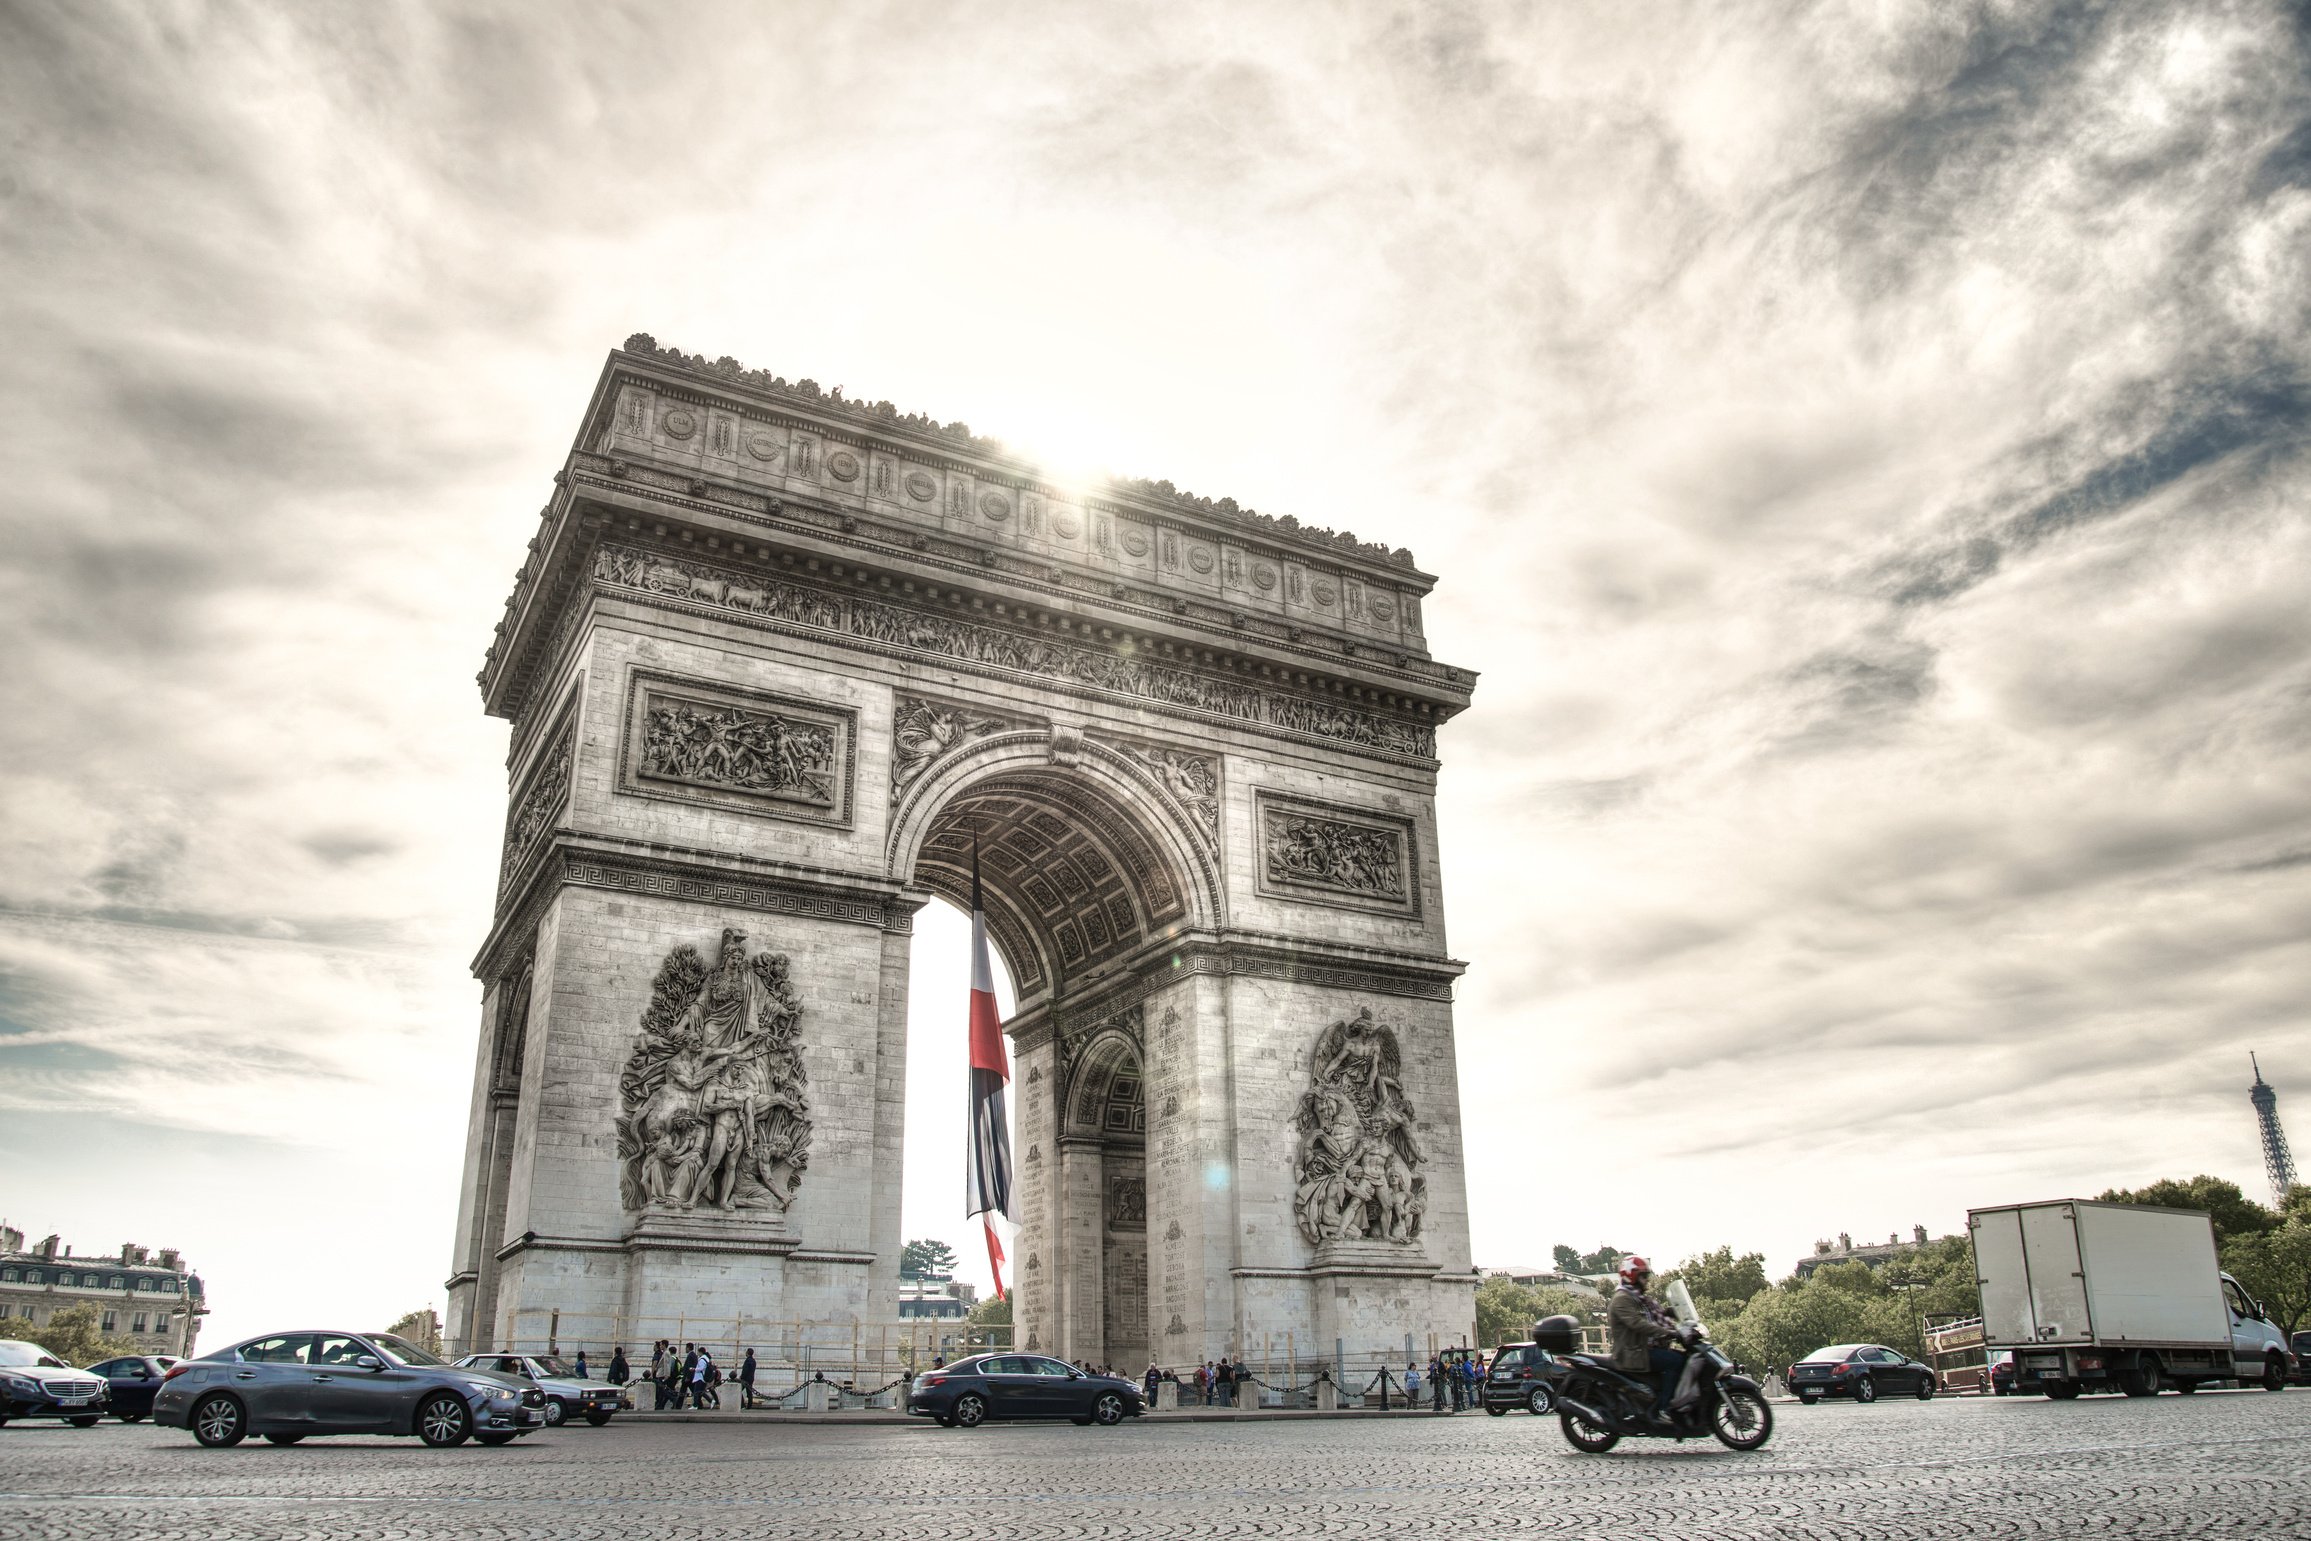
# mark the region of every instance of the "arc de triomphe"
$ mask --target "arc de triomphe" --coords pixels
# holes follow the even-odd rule
[[[447,1330],[454,1348],[544,1339],[552,1316],[639,1344],[683,1321],[888,1322],[896,1318],[910,917],[933,893],[967,904],[973,839],[980,847],[991,932],[1016,984],[1014,1273],[1019,1342],[1081,1360],[1181,1364],[1285,1341],[1368,1350],[1472,1331],[1472,1285],[1451,1009],[1433,807],[1436,726],[1468,703],[1474,677],[1429,658],[1412,556],[1143,482],[1067,486],[968,431],[635,339],[609,356],[479,676],[487,710],[514,723],[497,917],[475,966],[486,987]],[[956,984],[954,1061],[921,1068],[963,1089],[963,990]]]

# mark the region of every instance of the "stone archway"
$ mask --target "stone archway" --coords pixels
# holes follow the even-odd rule
[[[1023,1339],[1075,1358],[1185,1365],[1287,1344],[1401,1349],[1405,1334],[1459,1339],[1473,1325],[1451,995],[1434,830],[1435,727],[1468,704],[1474,677],[1429,657],[1419,612],[1433,581],[1399,553],[1141,482],[1074,488],[966,433],[636,339],[609,357],[481,672],[486,709],[513,722],[496,918],[474,969],[486,985],[448,1334],[459,1348],[561,1336],[646,1341],[698,1320],[878,1323],[895,1318],[911,915],[935,893],[965,903],[976,836],[994,939],[1014,972],[1019,1321]]]

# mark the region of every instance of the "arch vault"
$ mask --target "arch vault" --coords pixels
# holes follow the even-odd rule
[[[1074,1358],[1184,1365],[1281,1342],[1400,1349],[1406,1334],[1460,1338],[1473,1316],[1450,997],[1433,818],[1436,725],[1466,705],[1474,678],[1428,657],[1419,608],[1432,583],[1409,556],[1141,483],[1067,487],[961,431],[633,340],[609,357],[480,676],[487,709],[514,722],[496,920],[475,966],[485,990],[448,1332],[458,1348],[535,1338],[548,1315],[613,1322],[628,1340],[665,1336],[675,1320],[883,1321],[895,1318],[910,917],[934,893],[967,905],[976,843],[994,939],[1014,975],[1015,1277],[1020,1341]]]

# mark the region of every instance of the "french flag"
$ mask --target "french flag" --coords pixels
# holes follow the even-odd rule
[[[969,1006],[969,1145],[967,1169],[967,1216],[982,1216],[997,1299],[1005,1298],[1002,1269],[1004,1253],[992,1221],[994,1213],[1010,1220],[1011,1158],[1004,1095],[1008,1080],[1007,1056],[994,993],[976,845],[974,841],[972,907],[972,976]]]

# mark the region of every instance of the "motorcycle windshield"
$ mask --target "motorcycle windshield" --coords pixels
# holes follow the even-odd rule
[[[1702,1324],[1685,1283],[1682,1279],[1673,1281],[1663,1294],[1666,1303],[1682,1325],[1688,1328],[1702,1328]]]

